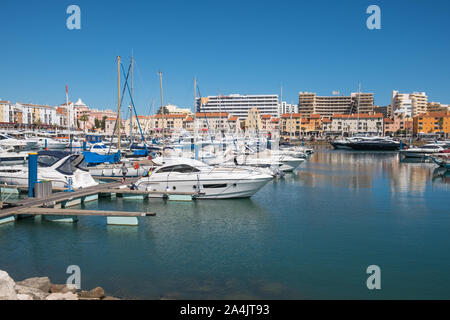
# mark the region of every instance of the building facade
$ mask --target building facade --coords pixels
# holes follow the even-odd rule
[[[273,94],[271,95],[248,95],[232,94],[227,96],[209,96],[205,98],[197,98],[197,105],[196,103],[197,112],[206,112],[210,113],[225,112],[233,116],[236,116],[240,119],[246,119],[249,110],[256,107],[261,114],[269,114],[275,117],[279,115],[279,106],[278,95]]]
[[[446,137],[450,137],[450,113],[448,112],[446,113],[431,113],[421,114],[413,118],[413,129],[415,135],[424,134],[440,134]]]
[[[315,93],[307,92],[299,92],[299,102],[298,107],[299,113],[306,115],[319,114],[322,116],[331,116],[334,114],[349,114],[357,112],[362,113],[369,113],[373,112],[373,108],[374,100],[373,93],[353,93],[349,96],[319,96]]]
[[[428,98],[425,92],[416,92],[404,94],[397,92],[399,91],[393,90],[391,98],[391,104],[394,114],[397,115],[403,114],[403,116],[411,118],[420,114],[427,113]]]

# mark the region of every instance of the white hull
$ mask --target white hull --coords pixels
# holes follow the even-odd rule
[[[259,179],[253,179],[233,181],[229,179],[224,179],[200,180],[200,187],[198,187],[198,180],[184,180],[162,181],[154,181],[147,177],[147,180],[141,181],[138,187],[139,190],[163,192],[169,191],[190,193],[197,192],[200,194],[195,198],[200,199],[219,199],[242,198],[247,198],[252,196],[266,184],[270,179],[265,178]]]

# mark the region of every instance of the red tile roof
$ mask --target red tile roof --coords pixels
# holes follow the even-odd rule
[[[298,118],[302,117],[302,114],[300,113],[286,113],[282,115],[283,120],[284,119],[289,118],[292,116],[292,118]]]

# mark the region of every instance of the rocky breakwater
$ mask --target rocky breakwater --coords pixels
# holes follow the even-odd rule
[[[11,278],[7,272],[0,270],[0,300],[120,300],[117,298],[106,296],[104,291],[100,286],[89,291],[77,290],[74,286],[62,284],[52,284],[48,277],[38,277],[26,279],[22,281],[16,282]]]

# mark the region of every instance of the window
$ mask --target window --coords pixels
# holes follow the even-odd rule
[[[206,188],[223,188],[227,187],[227,184],[204,184],[203,187]]]
[[[39,155],[38,158],[38,165],[44,167],[49,167],[56,163],[56,162],[60,160],[58,157],[49,155]]]
[[[72,157],[70,157],[61,165],[57,168],[55,169],[59,172],[65,175],[72,175],[75,170],[75,169],[72,165]]]
[[[159,173],[169,172],[186,173],[199,172],[201,171],[191,166],[182,164],[183,165],[176,165],[164,167],[157,171]]]

